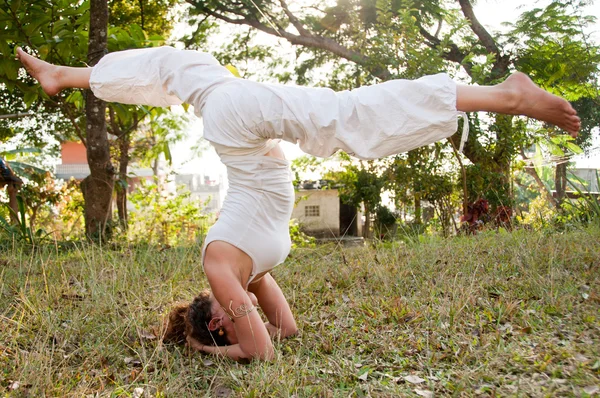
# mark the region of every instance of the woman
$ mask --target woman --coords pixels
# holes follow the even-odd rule
[[[53,95],[66,88],[88,88],[105,101],[162,106],[189,103],[204,121],[204,136],[214,146],[227,168],[230,187],[217,223],[210,229],[203,248],[203,266],[212,291],[201,294],[189,308],[183,307],[171,314],[172,327],[183,326],[187,343],[196,350],[237,359],[246,358],[273,359],[272,336],[286,337],[297,332],[296,324],[285,297],[269,271],[285,260],[290,248],[288,225],[294,201],[294,195],[289,168],[278,143],[281,139],[299,144],[304,151],[313,155],[325,157],[340,149],[364,159],[378,158],[406,151],[450,136],[457,131],[457,117],[461,112],[485,111],[528,116],[556,125],[575,136],[581,125],[575,111],[567,101],[541,90],[525,75],[516,72],[500,85],[486,87],[457,85],[445,74],[430,76],[415,81],[397,80],[337,93],[325,88],[310,88],[263,84],[235,78],[209,54],[163,47],[110,53],[92,68],[75,68],[52,65],[33,57],[18,49],[18,57],[32,76],[38,80],[47,94]],[[256,310],[259,304],[269,322],[264,324]]]

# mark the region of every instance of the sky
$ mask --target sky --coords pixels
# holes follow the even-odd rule
[[[186,141],[179,144],[174,148],[175,158],[175,168],[180,174],[193,173],[208,175],[213,179],[219,179],[225,182],[226,172],[225,167],[219,162],[218,157],[212,148],[208,149],[200,158],[192,158],[189,148],[202,133],[202,125],[198,119],[190,128],[190,138]],[[524,11],[537,7],[542,7],[550,2],[546,0],[531,1],[523,0],[478,0],[475,6],[475,13],[482,24],[490,31],[499,31],[503,29],[502,23],[506,21],[514,21]],[[578,156],[575,161],[578,168],[600,168],[600,132],[596,128],[595,135],[593,157]],[[595,42],[600,42],[600,0],[596,3],[588,7],[585,14],[596,16],[599,20],[590,32]],[[282,146],[286,155],[290,160],[303,155],[302,151],[295,145],[283,141]]]

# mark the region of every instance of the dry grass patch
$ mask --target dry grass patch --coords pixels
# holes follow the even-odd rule
[[[154,397],[241,396],[246,397],[433,396],[587,396],[600,387],[600,230],[592,228],[560,234],[547,234],[528,231],[501,234],[489,233],[470,238],[432,239],[410,244],[396,243],[352,250],[332,245],[294,251],[286,263],[273,272],[289,299],[301,330],[299,336],[278,343],[276,362],[241,364],[188,352],[183,347],[165,346],[148,334],[175,301],[189,298],[208,285],[199,266],[200,248],[159,249],[150,247],[101,248],[83,245],[64,252],[51,247],[35,249],[5,247],[0,255],[0,392],[7,396],[115,396]]]

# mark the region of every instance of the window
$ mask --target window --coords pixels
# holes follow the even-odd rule
[[[305,217],[319,217],[320,215],[320,206],[318,205],[308,205],[306,206],[305,207]]]

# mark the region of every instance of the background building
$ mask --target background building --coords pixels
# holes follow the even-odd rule
[[[209,176],[197,174],[181,174],[183,175],[176,175],[175,182],[177,186],[184,185],[190,192],[192,198],[202,203],[206,203],[205,211],[208,213],[216,213],[221,209],[226,192],[225,185],[220,180],[212,180]]]
[[[319,189],[319,184],[304,184],[302,189],[296,191],[296,203],[292,215],[292,219],[296,219],[300,224],[303,231],[312,236],[319,238],[334,238],[356,236],[361,236],[362,232],[362,213],[355,208],[341,203],[337,189]]]

